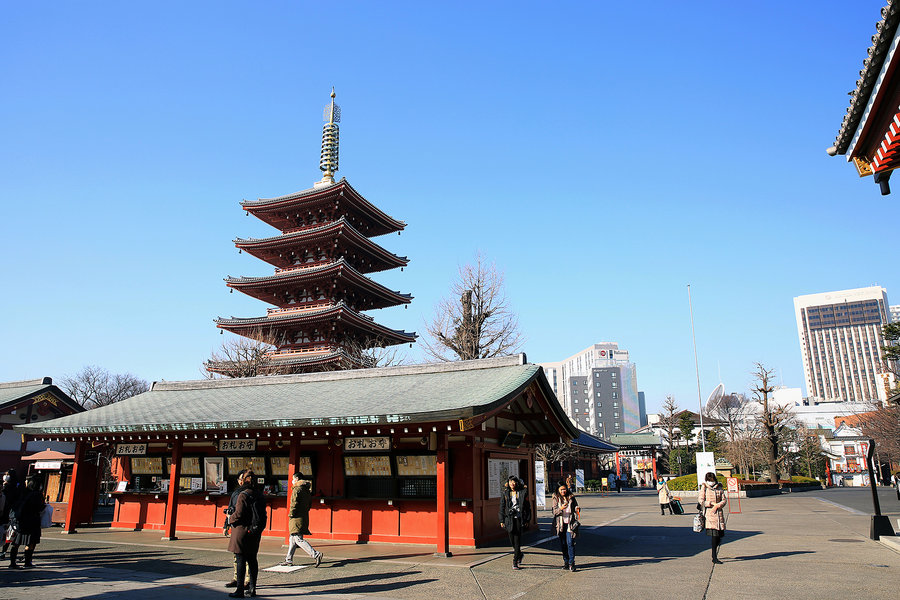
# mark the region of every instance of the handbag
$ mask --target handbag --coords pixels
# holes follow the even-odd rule
[[[570,519],[568,526],[569,530],[571,533],[573,538],[577,537],[579,530],[580,526],[580,522],[578,521],[576,517],[573,512],[573,514]]]
[[[48,528],[52,526],[53,507],[47,503],[41,512],[41,528]]]
[[[704,511],[701,505],[701,507],[697,514],[694,515],[692,528],[694,532],[700,533],[705,530],[705,518]]]

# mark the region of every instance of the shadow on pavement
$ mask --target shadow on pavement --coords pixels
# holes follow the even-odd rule
[[[757,555],[737,556],[732,558],[722,557],[722,560],[726,562],[735,561],[758,560],[762,560],[780,557],[804,554],[813,554],[816,552],[810,551],[784,551],[780,552],[769,552]]]
[[[293,583],[281,583],[271,586],[260,585],[257,591],[263,596],[266,587],[282,589],[299,588],[313,588],[321,586],[327,587],[317,592],[322,594],[333,593],[347,594],[352,593],[374,593],[390,591],[438,581],[436,578],[423,578],[412,580],[387,582],[387,579],[420,575],[421,571],[402,571],[402,572],[378,574],[371,574],[334,578],[318,581],[310,580]],[[334,586],[341,586],[351,584],[349,587],[343,587],[334,590]],[[351,585],[356,583],[360,585]]]

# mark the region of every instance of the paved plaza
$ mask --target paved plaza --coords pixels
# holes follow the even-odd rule
[[[501,600],[563,598],[613,598],[617,600],[653,598],[840,598],[851,592],[857,597],[897,599],[900,553],[868,538],[871,492],[866,489],[838,489],[740,500],[740,513],[729,516],[728,533],[720,552],[724,565],[711,566],[708,536],[691,532],[691,515],[661,517],[653,491],[628,491],[608,496],[582,496],[584,532],[576,547],[578,572],[562,571],[557,541],[549,536],[549,513],[541,512],[541,529],[530,533],[522,571],[511,570],[511,556],[503,545],[474,550],[457,548],[452,558],[438,558],[419,546],[384,544],[313,543],[326,554],[321,566],[315,569],[300,550],[295,557],[302,568],[289,573],[260,572],[259,597],[344,600],[360,598]],[[233,560],[222,536],[184,534],[176,542],[162,542],[158,531],[133,532],[94,527],[66,537],[56,529],[46,530],[32,570],[14,571],[0,567],[0,598],[53,600],[67,598],[136,599],[224,598]],[[265,540],[260,551],[260,568],[275,566],[284,554],[278,541]],[[886,487],[881,493],[882,509],[896,527],[900,504]]]

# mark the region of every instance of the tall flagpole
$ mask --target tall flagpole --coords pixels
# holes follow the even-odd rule
[[[703,414],[702,395],[700,383],[699,366],[695,334],[690,285],[689,283],[687,286],[688,291],[691,323],[693,347],[694,350],[698,395],[700,426],[701,431],[700,432],[702,442],[703,452],[706,453],[705,440],[705,435],[703,421]]]

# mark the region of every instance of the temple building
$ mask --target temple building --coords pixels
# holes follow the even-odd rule
[[[391,329],[375,322],[365,311],[410,303],[412,296],[388,289],[371,279],[367,274],[405,266],[409,259],[392,254],[370,238],[402,231],[406,224],[389,216],[370,203],[344,179],[335,182],[334,174],[338,169],[338,156],[340,109],[335,103],[333,90],[330,106],[326,107],[320,167],[325,176],[313,188],[283,196],[242,202],[241,206],[249,214],[279,230],[278,235],[260,239],[235,239],[236,248],[272,265],[275,274],[256,277],[229,277],[225,280],[228,287],[272,305],[264,316],[247,318],[220,318],[215,321],[219,328],[274,347],[266,356],[257,374],[287,374],[374,366],[367,353],[368,349],[415,342],[416,334]],[[245,375],[234,361],[210,361],[205,366],[211,372],[231,376]]]
[[[49,421],[18,425],[14,428],[35,446],[74,442],[75,448],[65,523],[67,533],[91,519],[98,473],[85,454],[106,447],[113,454],[116,485],[112,528],[160,531],[164,540],[176,540],[178,531],[221,536],[224,513],[240,469],[253,468],[266,500],[268,517],[264,536],[285,538],[288,532],[288,484],[295,472],[311,482],[314,494],[309,523],[311,539],[426,544],[446,556],[452,546],[474,547],[507,537],[496,521],[502,489],[509,475],[519,476],[531,490],[535,490],[534,445],[571,441],[578,433],[557,402],[540,365],[528,364],[525,354],[491,359],[316,373],[177,382],[156,382],[147,392],[108,406]]]

